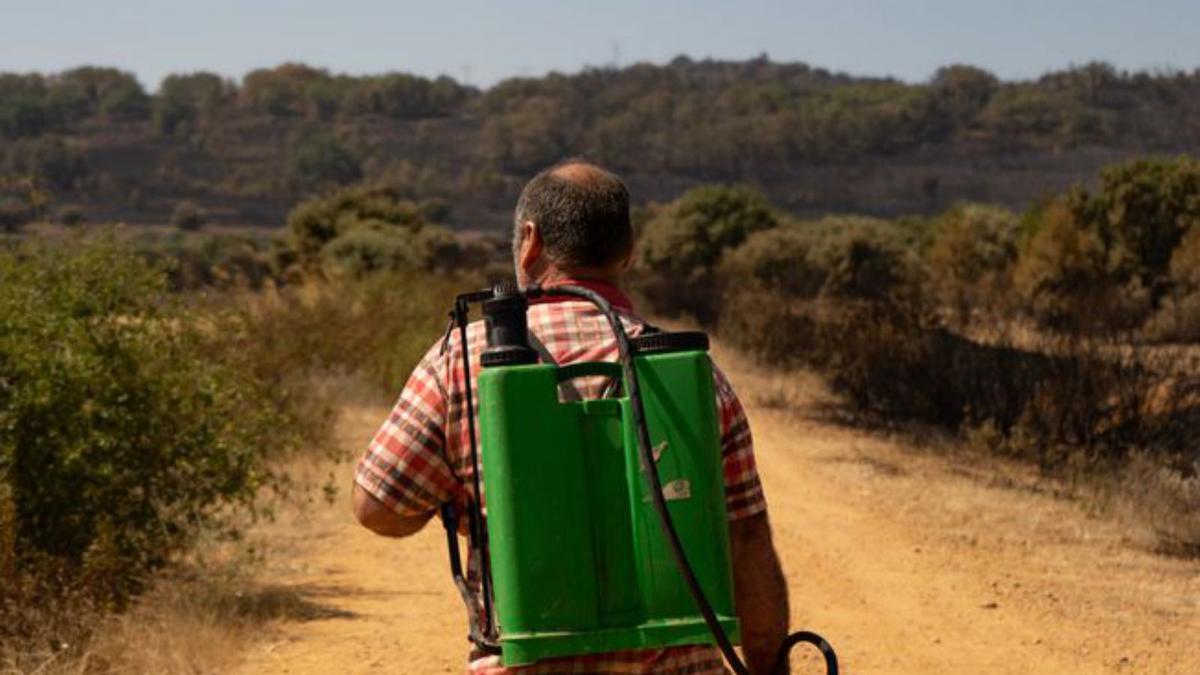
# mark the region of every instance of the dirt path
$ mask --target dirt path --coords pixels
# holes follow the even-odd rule
[[[1112,521],[1089,517],[1077,503],[1057,497],[1033,477],[983,471],[861,431],[840,427],[811,414],[820,401],[819,388],[809,383],[778,380],[727,354],[718,355],[748,406],[779,549],[790,583],[794,625],[820,630],[839,648],[846,673],[1200,673],[1200,564],[1153,555],[1140,546],[1136,537]],[[278,521],[266,534],[273,548],[272,581],[288,586],[322,609],[309,620],[278,623],[245,658],[239,673],[424,673],[463,672],[465,618],[447,575],[442,530],[435,526],[402,543],[376,537],[355,525],[344,503]],[[342,438],[348,456],[355,454],[387,411],[355,408],[346,414]],[[795,673],[820,672],[817,667],[797,659]]]

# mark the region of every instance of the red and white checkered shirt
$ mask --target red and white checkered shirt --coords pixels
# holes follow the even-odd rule
[[[431,513],[447,502],[461,499],[473,482],[459,334],[455,331],[444,351],[440,341],[432,347],[415,369],[388,419],[382,424],[357,466],[355,480],[360,487],[404,517]],[[469,673],[490,675],[560,673],[725,673],[721,656],[714,647],[694,646],[631,651],[555,660],[517,668],[503,669],[496,658],[472,662]],[[582,361],[616,361],[618,349],[606,319],[593,305],[583,300],[548,298],[531,305],[528,314],[529,328],[561,365]],[[733,521],[766,511],[766,503],[756,469],[750,430],[742,405],[724,375],[714,367],[719,415],[728,518]],[[647,324],[634,314],[629,300],[613,286],[596,282],[571,280],[603,294],[616,309],[631,336],[640,334]],[[477,374],[486,337],[482,321],[468,326],[468,341],[472,375]],[[604,378],[588,378],[574,381],[584,398],[600,397]],[[475,377],[470,383],[478,415]]]

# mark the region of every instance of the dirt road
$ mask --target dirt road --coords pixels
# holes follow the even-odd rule
[[[1089,517],[1079,503],[1057,496],[1053,487],[1017,470],[982,469],[875,434],[841,426],[817,416],[823,399],[818,386],[802,379],[783,381],[724,353],[721,361],[747,404],[779,549],[790,583],[794,627],[809,627],[826,635],[840,651],[845,673],[1200,673],[1200,563],[1162,557],[1149,552],[1135,532],[1108,518]],[[455,673],[463,671],[466,619],[447,575],[442,530],[435,526],[402,543],[376,537],[355,525],[344,503],[279,520],[265,534],[274,552],[271,580],[294,589],[317,609],[306,619],[275,623],[261,643],[246,654],[239,673]],[[387,411],[362,407],[346,412],[342,437],[348,457],[354,456]],[[796,659],[794,673],[821,672],[814,660]]]

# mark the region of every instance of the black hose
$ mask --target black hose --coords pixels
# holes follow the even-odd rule
[[[488,553],[487,534],[482,513],[482,490],[480,478],[474,406],[471,375],[467,317],[468,298],[460,297],[456,304],[454,317],[459,328],[464,379],[465,399],[470,442],[470,452],[473,471],[474,502],[468,512],[468,522],[472,544],[475,548],[481,568],[481,592],[483,604],[483,622],[482,631],[485,638],[493,643],[497,636],[492,608],[492,578]]]
[[[564,285],[546,289],[534,286],[526,290],[527,297],[536,297],[543,294],[558,294],[582,298],[594,304],[605,316],[613,331],[617,344],[637,438],[641,468],[649,484],[653,507],[676,564],[687,587],[719,648],[727,662],[737,675],[750,675],[749,670],[741,660],[720,623],[689,562],[671,518],[656,467],[634,360],[634,353],[623,324],[607,300],[596,292],[580,286]],[[775,666],[776,672],[786,672],[788,653],[793,646],[802,642],[812,644],[822,651],[826,661],[827,675],[837,675],[838,669],[836,655],[828,643],[817,634],[801,631],[788,636],[780,647]]]

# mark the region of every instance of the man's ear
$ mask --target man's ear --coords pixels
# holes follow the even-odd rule
[[[629,250],[625,255],[620,265],[620,272],[626,272],[633,265],[635,253],[635,249],[631,246]]]
[[[528,274],[531,278],[535,276],[536,269],[542,259],[543,251],[543,243],[539,229],[533,221],[525,221],[521,226],[521,244],[518,252],[517,261],[520,268]]]

